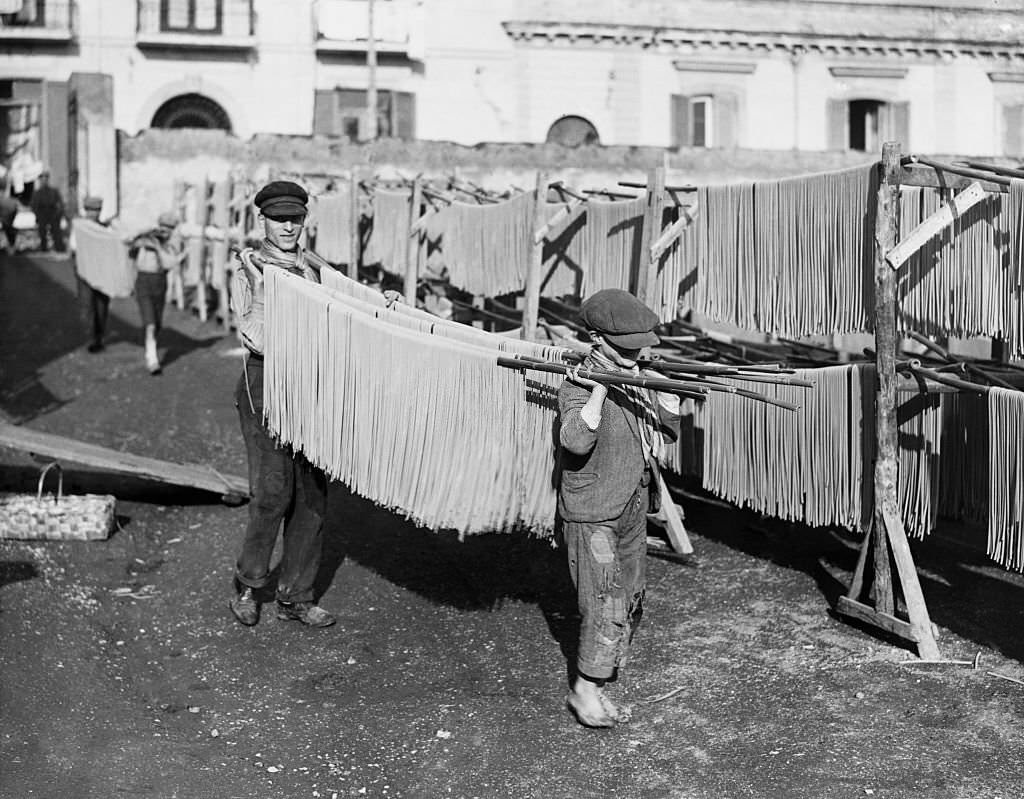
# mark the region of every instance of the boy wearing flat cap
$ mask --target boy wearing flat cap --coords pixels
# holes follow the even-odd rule
[[[314,602],[314,582],[321,560],[323,520],[326,508],[326,476],[300,454],[280,444],[265,425],[263,404],[264,300],[264,271],[281,268],[318,283],[320,271],[330,265],[298,244],[307,214],[307,192],[291,181],[273,181],[262,188],[254,198],[264,238],[257,248],[248,248],[239,253],[240,266],[231,278],[231,307],[235,315],[238,333],[247,351],[243,372],[236,390],[236,404],[247,452],[251,498],[247,528],[235,572],[235,594],[228,606],[239,623],[250,627],[259,621],[261,606],[256,592],[268,587],[271,578],[270,563],[279,531],[283,521],[283,548],[276,588],[276,618],[297,621],[315,629],[335,624],[336,618]]]
[[[650,463],[662,454],[666,437],[678,437],[679,397],[632,386],[608,386],[580,377],[577,369],[559,388],[560,479],[558,501],[570,572],[576,589],[581,622],[575,677],[566,703],[581,724],[590,727],[610,727],[630,719],[630,710],[613,702],[604,692],[604,686],[625,662],[631,640],[642,614],[645,585],[648,489],[652,476]],[[653,330],[660,323],[656,314],[628,292],[613,288],[596,292],[582,304],[580,316],[594,344],[581,368],[639,376],[638,360],[643,349],[660,342]]]
[[[156,227],[140,234],[134,238],[129,247],[129,257],[133,260],[136,270],[135,295],[144,331],[144,358],[147,370],[153,375],[159,375],[162,370],[158,353],[158,336],[161,330],[168,289],[168,272],[179,267],[186,254],[183,241],[177,231],[179,221],[174,212],[160,213]]]

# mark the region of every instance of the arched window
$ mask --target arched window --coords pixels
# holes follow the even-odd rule
[[[583,117],[570,115],[564,116],[556,121],[547,132],[546,143],[555,143],[570,147],[575,147],[601,143],[595,126]]]
[[[155,113],[150,127],[157,128],[197,128],[231,130],[231,121],[224,109],[214,101],[202,95],[193,93],[177,96],[165,102]]]

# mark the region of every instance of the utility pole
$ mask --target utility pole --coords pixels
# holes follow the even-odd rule
[[[374,12],[375,0],[367,0],[368,25],[367,42],[367,59],[368,81],[365,138],[372,141],[378,137],[377,114],[377,96],[376,79],[377,57],[374,24]]]

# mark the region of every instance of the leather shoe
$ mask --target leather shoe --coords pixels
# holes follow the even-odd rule
[[[259,605],[255,597],[253,589],[247,586],[242,588],[230,602],[229,606],[236,619],[242,624],[246,626],[252,626],[257,624],[259,620]]]
[[[336,617],[327,611],[312,602],[301,602],[289,603],[277,601],[277,618],[281,620],[297,620],[308,626],[318,628],[330,626],[336,622]]]

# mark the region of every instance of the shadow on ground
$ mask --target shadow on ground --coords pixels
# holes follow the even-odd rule
[[[82,320],[73,269],[68,258],[55,258],[47,261],[0,254],[0,293],[5,296],[4,313],[0,318],[0,412],[17,422],[24,422],[61,407],[68,401],[52,395],[39,376],[46,365],[78,349],[83,349],[88,340],[85,324]],[[111,304],[105,342],[109,346],[120,342],[141,343],[143,336],[134,299],[115,300]],[[220,338],[194,338],[166,327],[159,336],[165,366],[192,351],[214,345]]]

